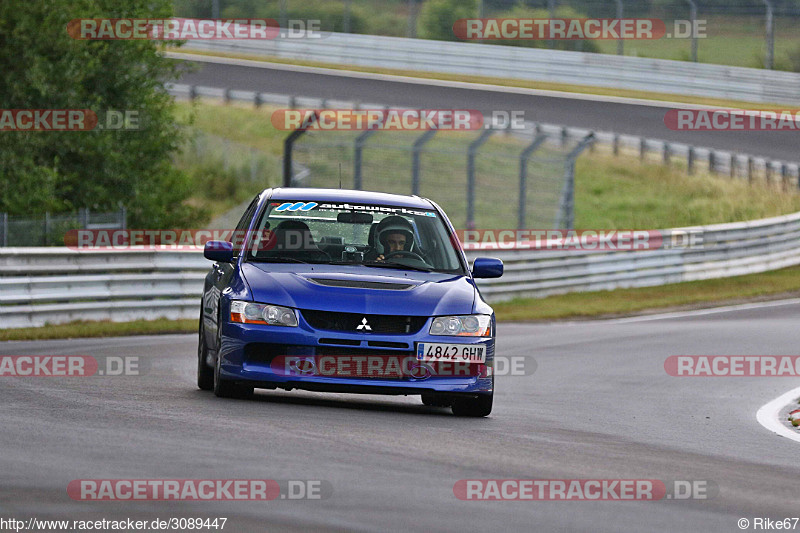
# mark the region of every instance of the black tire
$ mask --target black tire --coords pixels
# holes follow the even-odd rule
[[[460,398],[455,400],[452,405],[452,411],[454,415],[466,417],[485,417],[491,414],[493,402],[493,394],[480,395],[476,398]]]
[[[435,393],[422,393],[421,398],[422,402],[425,406],[438,407],[450,407],[451,401],[441,397]]]
[[[223,398],[236,398],[240,399],[250,397],[253,393],[253,387],[249,387],[237,384],[233,381],[222,378],[220,374],[220,366],[221,358],[219,352],[216,358],[213,377],[213,388],[215,396]]]
[[[198,355],[197,380],[197,387],[202,390],[212,390],[214,387],[214,369],[207,364],[208,348],[205,339],[202,318],[199,328]]]

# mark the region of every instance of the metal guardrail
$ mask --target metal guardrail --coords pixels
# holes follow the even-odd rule
[[[630,135],[543,123],[525,122],[525,130],[509,130],[509,133],[530,139],[541,134],[567,142],[578,142],[593,133],[593,145],[607,145],[615,155],[622,151],[634,152],[643,160],[650,155],[658,155],[657,162],[668,164],[683,159],[688,173],[692,174],[699,165],[703,165],[713,172],[733,177],[742,176],[751,182],[761,175],[766,182],[774,182],[785,187],[800,188],[800,163],[774,160],[756,155],[734,153],[727,151]],[[221,99],[228,101],[250,102],[256,105],[272,105],[287,108],[303,108],[318,109],[333,108],[390,109],[386,105],[280,94],[198,86],[183,84],[165,83],[168,92],[177,97],[192,99],[198,98]]]
[[[319,38],[259,40],[189,41],[182,50],[246,54],[253,56],[315,61],[340,64],[519,79],[593,86],[769,103],[795,104],[800,98],[800,74],[768,70],[678,61],[472,43],[439,41],[355,34],[331,33]]]
[[[81,320],[113,320],[194,318],[198,316],[203,279],[210,266],[200,252],[170,251],[79,251],[66,248],[7,248],[0,250],[0,328],[38,326]],[[800,264],[800,212],[789,215],[747,222],[683,228],[684,232],[699,232],[702,236],[702,247],[643,251],[589,251],[485,250],[467,252],[470,260],[478,256],[494,256],[503,259],[507,271],[502,278],[478,282],[482,292],[489,301],[500,301],[518,297],[539,297],[551,294],[648,286],[761,272]]]

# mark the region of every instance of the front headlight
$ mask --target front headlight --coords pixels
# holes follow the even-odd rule
[[[233,322],[253,324],[260,324],[278,326],[285,326],[294,327],[298,325],[297,316],[293,309],[285,307],[273,305],[240,301],[231,301],[231,307],[230,320]]]
[[[491,337],[491,317],[488,315],[465,315],[463,316],[454,316],[438,317],[433,320],[429,331],[429,335],[456,336]]]

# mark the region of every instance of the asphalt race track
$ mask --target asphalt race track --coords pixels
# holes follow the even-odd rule
[[[667,110],[681,104],[644,105],[527,94],[518,94],[488,90],[458,88],[418,83],[369,79],[326,73],[287,70],[282,67],[255,67],[202,62],[195,62],[196,71],[184,74],[179,82],[205,86],[355,101],[419,108],[474,109],[485,112],[496,110],[522,110],[527,120],[642,136],[794,162],[798,160],[796,132],[721,131],[672,131],[664,125],[664,116]]]
[[[228,517],[227,531],[305,530],[394,531],[620,531],[733,532],[739,518],[797,516],[798,443],[772,434],[757,423],[755,413],[760,406],[799,384],[792,378],[680,378],[667,376],[662,364],[669,355],[784,355],[797,353],[800,304],[787,305],[669,318],[499,326],[498,354],[534,357],[538,367],[534,375],[498,377],[494,413],[487,419],[457,419],[446,409],[421,406],[418,397],[383,397],[259,391],[253,400],[221,400],[194,387],[196,338],[192,335],[1,343],[1,355],[43,355],[138,356],[151,362],[146,375],[121,377],[1,377],[0,468],[5,479],[0,504],[4,517],[69,519],[112,518]],[[72,479],[298,479],[327,481],[334,490],[323,500],[252,502],[87,502],[70,500],[65,489]],[[719,487],[718,495],[705,500],[533,502],[459,501],[452,491],[457,480],[473,478],[707,480]]]

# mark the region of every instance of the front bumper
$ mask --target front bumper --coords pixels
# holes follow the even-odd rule
[[[257,388],[293,388],[329,392],[347,392],[373,394],[419,394],[429,392],[449,393],[488,394],[493,392],[494,339],[433,336],[427,334],[429,322],[417,334],[372,334],[314,330],[301,317],[299,327],[281,327],[227,322],[222,325],[220,339],[220,375],[225,379],[241,382]],[[447,366],[440,363],[420,363],[416,366],[427,366],[429,370],[415,368],[415,347],[418,342],[486,344],[486,365],[464,364]],[[369,361],[376,358],[399,362],[401,372],[392,372],[391,377],[365,372]],[[337,363],[348,372],[335,372]]]

